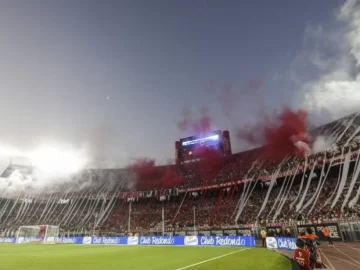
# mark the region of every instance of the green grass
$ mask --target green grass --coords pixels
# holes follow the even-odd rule
[[[21,245],[2,244],[0,247],[0,270],[7,270],[99,270],[111,270],[115,269],[120,270],[138,270],[142,269],[151,270],[173,270],[181,268],[233,252],[233,254],[190,267],[185,269],[207,269],[205,270],[220,269],[228,270],[235,269],[270,270],[290,270],[291,266],[290,262],[278,253],[264,249],[257,248],[242,250],[242,248],[212,247],[172,247],[158,246],[154,247],[146,246],[128,246],[64,245],[31,245],[27,244]]]

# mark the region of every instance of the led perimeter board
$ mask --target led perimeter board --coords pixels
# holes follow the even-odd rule
[[[200,137],[198,136],[194,136],[183,138],[175,142],[175,158],[177,163],[198,159],[197,152],[201,151],[204,147],[213,149],[225,155],[231,155],[231,147],[229,131],[224,131],[218,130],[205,135]]]

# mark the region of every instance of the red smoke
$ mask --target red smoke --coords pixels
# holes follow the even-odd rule
[[[133,189],[142,190],[146,189],[175,187],[183,183],[184,179],[180,173],[177,167],[173,165],[159,166],[155,166],[155,160],[151,159],[139,159],[132,164],[128,166],[128,169],[135,174],[135,181],[132,186]]]
[[[200,110],[200,118],[197,119],[193,119],[193,114],[190,109],[186,108],[183,111],[182,115],[182,119],[178,124],[179,129],[182,131],[190,132],[194,134],[201,134],[206,133],[211,131],[213,121],[209,115],[208,111],[209,110],[205,107]]]
[[[261,79],[254,79],[250,81],[248,87],[248,91],[252,91],[257,90],[262,86],[263,82]]]
[[[193,164],[189,164],[185,165],[196,177],[201,179],[205,182],[209,182],[215,178],[224,162],[224,158],[223,154],[219,151],[215,149],[208,147],[200,146],[192,150],[194,158],[198,158],[200,161]],[[194,120],[192,113],[189,109],[184,109],[183,114],[183,118],[178,125],[180,130],[188,132],[195,136],[201,137],[209,135],[212,130],[212,125],[213,121],[209,115],[208,111],[209,110],[205,107],[200,110],[200,118]],[[229,84],[229,90],[231,87]]]
[[[158,187],[163,188],[173,188],[183,184],[184,180],[184,176],[183,176],[175,165],[171,165],[173,166],[167,166],[163,172],[159,180],[158,181]]]
[[[216,177],[221,168],[224,163],[225,159],[221,152],[218,151],[218,150],[206,147],[202,147],[197,149],[196,153],[199,158],[200,158],[199,165],[199,173],[204,182],[208,183]]]
[[[306,124],[307,118],[307,114],[305,111],[301,110],[294,112],[287,108],[278,115],[271,119],[271,118],[264,119],[264,121],[253,126],[249,126],[238,131],[237,136],[240,139],[254,145],[265,145],[264,149],[263,158],[268,159],[283,160],[286,156],[294,154],[304,156],[311,142],[311,138],[307,131]]]
[[[211,92],[217,92],[217,100],[225,116],[228,117],[235,116],[233,114],[236,107],[238,107],[246,95],[252,95],[262,86],[263,82],[261,79],[254,79],[249,81],[246,85],[240,86],[236,86],[231,83],[226,83],[220,84],[215,82],[211,80],[209,88]],[[248,96],[245,98],[247,99],[250,97]]]
[[[225,116],[230,117],[234,109],[239,102],[240,100],[240,95],[237,93],[232,84],[226,83],[221,90],[218,97],[218,101],[222,109]]]

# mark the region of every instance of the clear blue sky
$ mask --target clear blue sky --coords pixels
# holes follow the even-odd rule
[[[207,105],[214,120],[214,129],[230,129],[251,120],[258,104],[274,107],[291,101],[293,84],[285,75],[304,46],[304,33],[308,24],[330,24],[334,11],[343,1],[334,0],[302,1],[276,0],[272,1],[258,0],[123,0],[112,1],[50,0],[2,0],[0,4],[0,79],[1,95],[0,100],[1,142],[15,146],[26,147],[50,140],[66,143],[81,143],[89,140],[95,152],[124,165],[131,157],[154,157],[163,162],[174,156],[174,141],[183,136],[190,136],[178,130],[177,123],[181,118],[181,111],[185,106],[195,110]],[[236,122],[230,121],[223,115],[215,93],[208,90],[210,81],[234,83],[240,88],[254,79],[264,81],[259,91],[253,97],[245,96],[238,104]],[[233,138],[235,150],[237,145]]]

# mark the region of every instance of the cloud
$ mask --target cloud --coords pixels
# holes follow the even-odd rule
[[[355,0],[347,0],[345,4],[338,9],[334,18],[335,23],[333,28],[329,29],[321,25],[307,25],[305,32],[303,50],[296,58],[293,63],[290,73],[290,78],[295,84],[298,90],[294,102],[294,107],[306,109],[310,114],[314,116],[316,122],[322,122],[337,119],[360,109],[360,8],[359,1]]]

